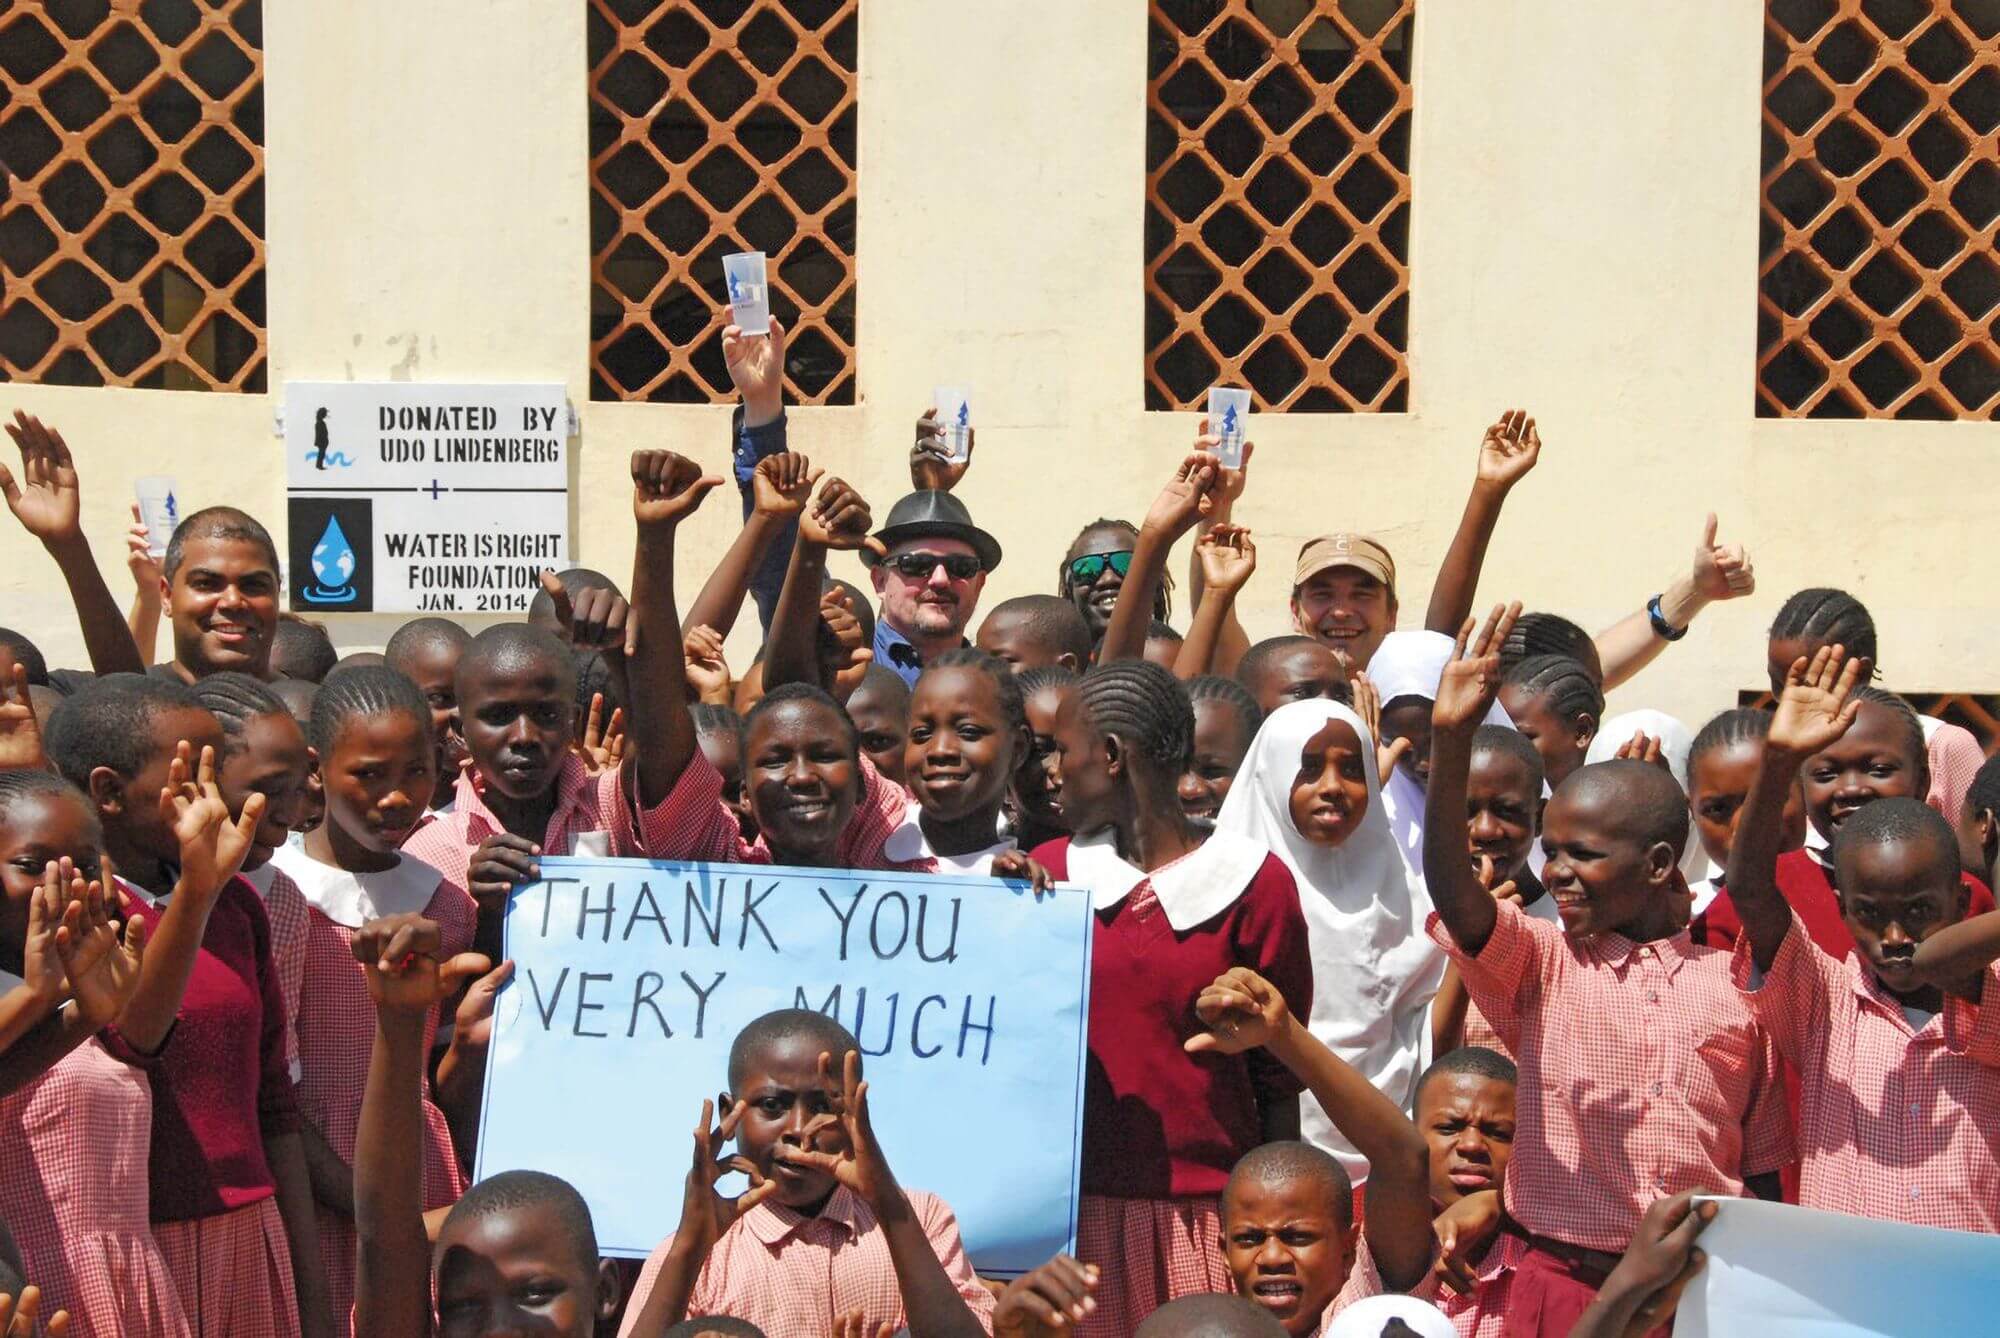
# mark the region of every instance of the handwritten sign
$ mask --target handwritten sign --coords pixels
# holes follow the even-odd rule
[[[1922,1227],[1752,1200],[1722,1198],[1716,1217],[1698,1240],[1709,1259],[1682,1299],[1675,1325],[1676,1338],[1912,1338],[1993,1332],[1994,1296],[2000,1293],[2000,1236]]]
[[[567,566],[570,545],[568,510],[568,405],[561,384],[466,384],[287,382],[284,414],[291,608],[318,614],[368,611],[525,612],[543,568]]]
[[[530,1167],[568,1178],[590,1203],[602,1253],[642,1258],[676,1229],[701,1101],[727,1089],[727,1050],[742,1026],[768,1011],[802,1006],[834,1016],[861,1041],[873,1125],[900,1183],[939,1194],[957,1214],[974,1266],[992,1276],[1016,1275],[1073,1246],[1078,1188],[1092,914],[1084,891],[1062,887],[1038,903],[1026,886],[976,877],[544,857],[542,882],[519,889],[507,908],[505,950],[517,968],[495,1011],[477,1175]]]

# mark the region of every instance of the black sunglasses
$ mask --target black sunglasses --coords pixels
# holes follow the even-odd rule
[[[1092,554],[1079,557],[1069,562],[1068,571],[1073,582],[1085,585],[1094,584],[1107,567],[1116,572],[1121,578],[1128,574],[1133,557],[1131,550],[1106,554]]]
[[[886,564],[906,578],[915,579],[928,578],[941,565],[952,580],[967,580],[983,570],[983,564],[976,555],[960,554],[941,554],[919,551],[896,554],[886,560]]]

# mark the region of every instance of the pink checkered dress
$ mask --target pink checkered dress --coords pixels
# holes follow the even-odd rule
[[[298,1092],[300,1110],[348,1165],[354,1160],[358,1123],[376,1025],[376,1012],[368,994],[364,969],[351,955],[354,930],[339,925],[315,908],[309,910],[298,1021],[301,1070]],[[467,1188],[442,1111],[425,1098],[424,1206],[429,1209],[454,1203]],[[357,1243],[353,1221],[321,1207],[318,1214],[321,1257],[326,1269],[334,1315],[347,1316],[352,1305]],[[450,881],[442,881],[423,913],[441,926],[444,957],[469,950],[477,912],[470,898]],[[434,1014],[426,1020],[425,1053],[429,1051],[438,1021]]]
[[[27,1278],[42,1287],[45,1313],[68,1309],[74,1338],[189,1338],[191,1332],[166,1263],[148,1221],[148,1158],[151,1140],[151,1094],[145,1075],[115,1059],[94,1039],[75,1050],[39,1079],[0,1101],[0,1211],[22,1251]]]
[[[1169,1302],[1190,1295],[1232,1292],[1235,1286],[1221,1247],[1222,1233],[1219,1198],[1125,1199],[1084,1193],[1079,1204],[1076,1258],[1102,1268],[1094,1312],[1077,1326],[1077,1338],[1127,1338],[1147,1316]]]
[[[153,1228],[172,1275],[180,1280],[178,1290],[196,1338],[298,1338],[300,1327],[288,1237],[275,1198],[266,1198],[220,1215],[158,1224]]]
[[[267,863],[256,870],[244,870],[241,876],[257,890],[263,899],[270,927],[271,954],[287,1016],[285,1056],[294,1083],[300,1074],[296,1023],[304,966],[308,904],[296,883],[273,864]]]

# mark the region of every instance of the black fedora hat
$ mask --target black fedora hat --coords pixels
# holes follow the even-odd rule
[[[995,538],[974,524],[965,505],[949,492],[938,490],[924,490],[911,493],[898,500],[891,509],[884,524],[873,536],[889,549],[906,540],[928,537],[949,537],[968,543],[980,559],[984,570],[990,572],[999,566],[1002,554],[1001,546]],[[860,554],[864,565],[872,568],[883,560],[871,550],[864,548]]]

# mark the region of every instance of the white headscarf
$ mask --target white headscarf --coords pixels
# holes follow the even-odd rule
[[[1694,734],[1679,719],[1658,710],[1643,709],[1624,713],[1603,722],[1586,753],[1586,765],[1615,759],[1617,750],[1639,732],[1659,740],[1663,759],[1685,795],[1689,790],[1689,762]],[[1679,866],[1699,900],[1706,903],[1697,884],[1719,877],[1722,871],[1711,864],[1692,823]],[[1713,897],[1713,884],[1710,880],[1709,899]]]
[[[1411,878],[1395,845],[1383,804],[1370,730],[1350,708],[1330,700],[1311,699],[1285,705],[1266,717],[1217,817],[1218,832],[1233,833],[1267,847],[1291,870],[1309,932],[1315,993],[1307,1025],[1313,1034],[1398,1104],[1407,1107],[1417,1078],[1428,1058],[1427,1007],[1442,977],[1444,957],[1423,932],[1431,904],[1420,880]],[[1347,723],[1360,743],[1369,805],[1355,831],[1337,848],[1316,845],[1300,835],[1291,817],[1290,800],[1305,745],[1332,720]],[[1358,1184],[1366,1175],[1366,1162],[1336,1130],[1310,1095],[1301,1103],[1305,1138],[1339,1157]]]
[[[1390,633],[1381,643],[1366,671],[1384,709],[1399,698],[1417,698],[1433,703],[1444,670],[1455,652],[1455,639],[1434,631],[1420,630]],[[1415,878],[1422,879],[1425,790],[1399,764],[1384,785],[1386,815],[1405,864]],[[1513,728],[1512,721],[1496,701],[1488,712],[1486,723]]]

